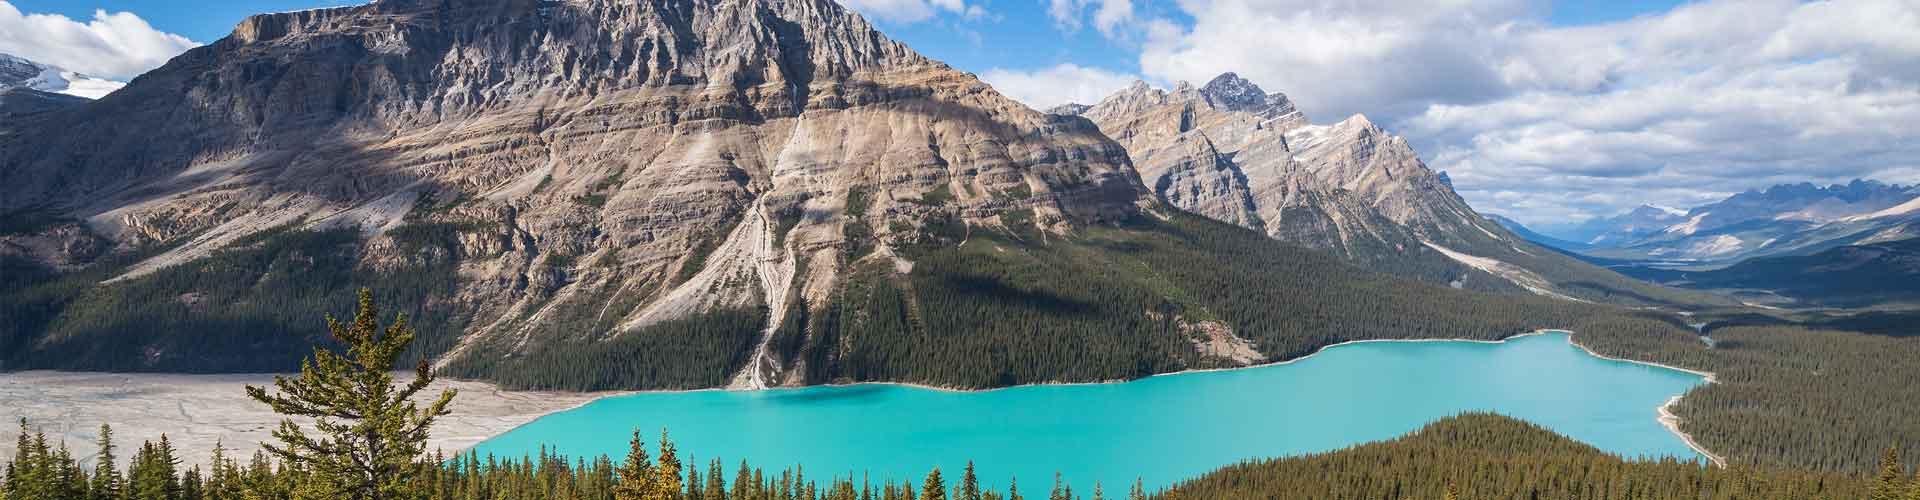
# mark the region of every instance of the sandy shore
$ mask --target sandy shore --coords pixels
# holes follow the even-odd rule
[[[97,433],[100,423],[113,424],[118,456],[124,462],[139,443],[166,434],[185,464],[205,464],[217,442],[244,458],[251,455],[262,441],[272,441],[271,432],[282,418],[244,394],[244,385],[271,385],[273,374],[206,375],[99,373],[33,371],[0,374],[0,417],[6,421],[0,432],[0,458],[13,456],[18,418],[25,417],[36,430],[45,431],[52,442],[64,442],[76,456],[91,460],[97,453]],[[436,424],[428,448],[454,453],[552,412],[566,410],[615,393],[578,393],[523,391],[505,391],[485,382],[441,380],[422,393],[436,396],[444,388],[458,389],[450,414]]]

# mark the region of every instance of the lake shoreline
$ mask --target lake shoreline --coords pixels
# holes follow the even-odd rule
[[[552,411],[534,417],[507,432],[532,424],[549,415],[580,408],[606,398],[639,394],[690,393],[716,391],[743,392],[799,390],[826,387],[839,388],[863,386],[892,386],[948,393],[975,393],[1038,387],[1088,386],[1124,383],[1162,377],[1275,367],[1298,363],[1340,346],[1369,343],[1457,342],[1487,344],[1503,344],[1512,340],[1557,333],[1567,335],[1567,343],[1598,359],[1660,368],[1700,376],[1707,384],[1718,383],[1717,376],[1711,372],[1690,369],[1654,362],[1614,357],[1601,354],[1575,340],[1577,332],[1563,329],[1538,329],[1493,340],[1454,338],[1450,339],[1366,339],[1345,341],[1320,347],[1303,356],[1277,361],[1237,367],[1190,369],[1153,374],[1136,379],[1117,379],[1076,382],[1052,381],[986,388],[970,388],[907,382],[873,381],[743,390],[719,387],[696,389],[661,389],[607,392],[603,395],[577,404],[565,409]],[[1710,451],[1679,428],[1680,418],[1670,410],[1684,397],[1684,393],[1672,397],[1655,409],[1656,421],[1677,437],[1689,448],[1703,456],[1719,468],[1728,467],[1725,458]]]

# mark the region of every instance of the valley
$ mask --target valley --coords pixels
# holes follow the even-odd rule
[[[1731,195],[1622,190],[1545,204],[1531,191],[1610,179],[1602,160],[1562,165],[1551,150],[1590,149],[1552,127],[1495,139],[1466,130],[1517,118],[1468,102],[1356,107],[1355,94],[1271,73],[1339,69],[1244,59],[1131,69],[1042,105],[1003,69],[954,65],[909,47],[910,23],[836,0],[387,0],[248,16],[202,43],[186,40],[120,82],[0,53],[0,417],[21,424],[0,446],[0,500],[399,500],[1012,500],[1015,477],[1048,500],[1180,498],[1815,498],[1920,499],[1901,457],[1920,457],[1920,287],[1920,187],[1871,181],[1726,188]],[[1204,31],[1196,26],[1116,35],[1104,20],[1088,36],[1159,43]],[[1515,62],[1483,76],[1518,95],[1544,70]],[[127,472],[95,463],[98,424],[113,424]],[[1019,23],[959,0],[925,5],[931,15]],[[1448,87],[1447,72],[1403,63],[1400,88]],[[1697,155],[1642,153],[1634,169],[1681,169]],[[249,393],[274,373],[298,376],[291,385]],[[1705,202],[1689,208],[1656,207],[1654,195]],[[1595,206],[1619,213],[1568,223]],[[1294,88],[1268,90],[1236,70]],[[1497,31],[1542,29],[1522,20]]]

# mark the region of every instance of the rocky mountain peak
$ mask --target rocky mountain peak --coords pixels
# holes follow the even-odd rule
[[[121,87],[122,83],[92,77],[0,52],[0,90],[20,88],[92,99],[101,97]]]
[[[1212,79],[1200,89],[1200,93],[1206,98],[1209,103],[1219,108],[1230,111],[1247,111],[1261,109],[1268,105],[1266,93],[1253,83],[1232,72],[1226,72]]]

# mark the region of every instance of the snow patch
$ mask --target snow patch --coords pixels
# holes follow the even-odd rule
[[[1686,235],[1691,235],[1698,231],[1704,218],[1710,214],[1710,213],[1702,213],[1691,218],[1686,222],[1668,227],[1664,232],[1671,234],[1675,233]]]
[[[1730,235],[1719,235],[1707,240],[1694,243],[1687,251],[1688,255],[1701,256],[1719,256],[1739,251],[1743,248],[1744,242],[1738,238]]]
[[[1881,218],[1902,216],[1920,213],[1920,197],[1917,197],[1904,203],[1878,211],[1866,214],[1858,215],[1844,218],[1843,221],[1857,221]]]

